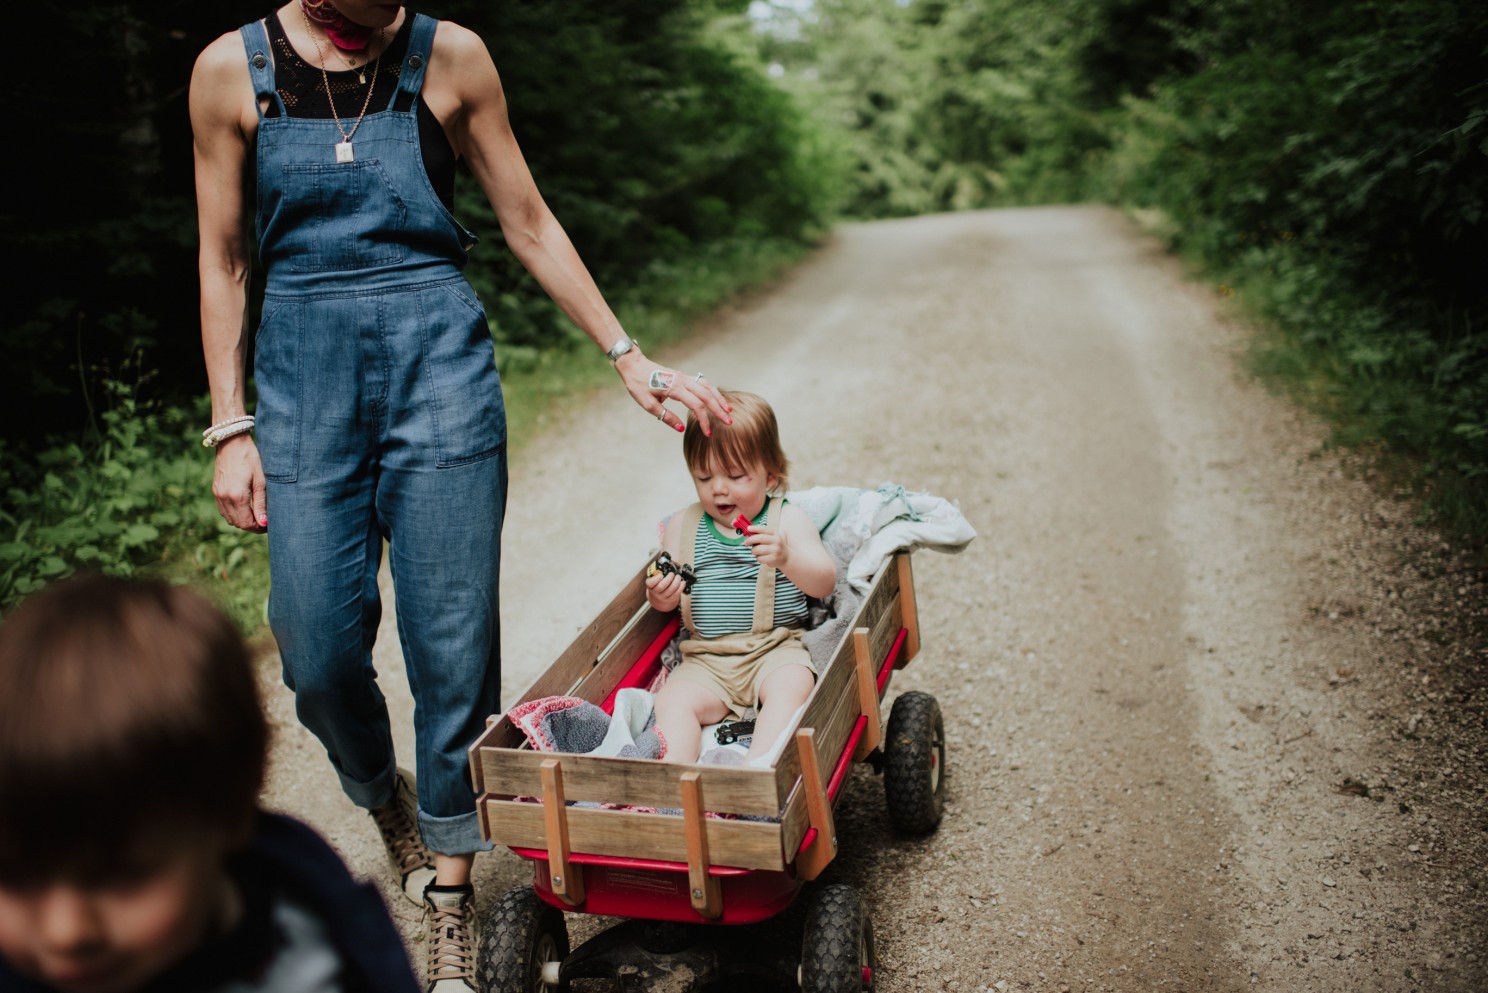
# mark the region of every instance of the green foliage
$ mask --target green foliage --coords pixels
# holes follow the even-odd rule
[[[211,492],[212,458],[200,444],[199,424],[206,423],[205,403],[189,414],[180,408],[163,408],[138,400],[138,383],[104,382],[109,407],[99,413],[100,432],[87,443],[62,442],[24,463],[0,445],[0,611],[7,611],[25,596],[77,570],[92,570],[114,575],[152,574],[194,583],[216,597],[246,631],[261,624],[262,602],[267,589],[262,539],[231,528],[220,520]]]
[[[874,217],[1079,198],[1083,189],[1084,158],[1104,142],[1096,117],[1078,101],[1081,92],[1073,58],[1080,11],[1065,4],[993,0],[958,4],[885,0],[817,0],[805,14],[780,9],[766,22],[759,45],[762,59],[777,65],[783,85],[805,105],[849,166],[841,204],[849,216]]]
[[[1161,209],[1173,220],[1172,241],[1242,289],[1242,297],[1276,329],[1260,347],[1257,366],[1287,380],[1337,420],[1341,442],[1388,446],[1413,460],[1430,509],[1469,532],[1488,533],[1488,328],[1488,279],[1488,12],[1479,4],[1438,0],[1290,6],[1242,0],[1186,4],[1182,27],[1169,24],[1183,57],[1143,95],[1130,94],[1108,118],[1113,139],[1106,170],[1109,196],[1124,203]]]
[[[824,222],[828,189],[819,179],[819,158],[802,114],[752,63],[708,33],[705,19],[730,4],[659,2],[626,4],[543,0],[519,5],[451,4],[453,16],[487,37],[508,95],[513,126],[538,185],[603,290],[615,301],[649,278],[650,268],[707,253],[708,245],[745,239],[803,239]],[[486,302],[498,345],[540,349],[568,347],[588,340],[569,324],[510,253],[487,247],[476,251],[467,274]],[[488,239],[498,242],[500,231],[478,185],[465,176],[457,189],[458,213]]]
[[[215,597],[248,634],[260,631],[269,583],[264,538],[234,529],[220,519],[211,491],[213,459],[200,443],[200,428],[211,419],[205,396],[186,409],[140,400],[140,383],[104,379],[97,429],[87,442],[62,441],[27,460],[18,459],[0,440],[0,615],[29,593],[82,568],[117,575],[149,574],[192,583]],[[684,335],[691,322],[780,274],[808,250],[798,239],[738,239],[711,243],[693,257],[653,263],[622,295],[616,307],[624,323],[642,336],[653,355]],[[507,399],[509,446],[519,452],[537,431],[566,416],[597,388],[615,388],[615,374],[596,352],[497,345],[497,352]]]
[[[70,438],[87,427],[88,385],[79,371],[101,365],[116,377],[138,351],[159,374],[148,382],[149,396],[169,404],[188,404],[207,387],[199,348],[192,154],[186,98],[194,58],[213,38],[273,9],[261,0],[68,2],[39,0],[14,11],[21,36],[48,38],[50,46],[20,46],[13,71],[16,133],[41,136],[4,160],[8,187],[20,191],[0,217],[0,244],[10,269],[0,347],[27,360],[0,366],[0,395],[25,395],[37,417],[5,422],[2,433],[17,455],[50,445],[49,430]],[[804,238],[824,222],[830,185],[821,178],[817,140],[791,102],[765,79],[757,66],[708,35],[708,20],[740,12],[741,0],[533,0],[519,4],[441,0],[426,12],[465,24],[485,38],[506,86],[514,128],[539,185],[606,293],[618,299],[655,259],[683,259],[715,241],[748,238]],[[498,342],[539,348],[568,347],[581,338],[507,251],[482,192],[463,174],[457,188],[457,215],[486,238],[466,270],[490,310]],[[89,71],[58,74],[51,54],[65,48]]]
[[[1472,0],[1359,0],[1348,4],[1243,0],[817,0],[806,8],[781,3],[761,24],[757,47],[851,166],[843,200],[847,213],[863,217],[1094,197],[1167,217],[1171,243],[1231,285],[1271,330],[1258,345],[1257,367],[1281,375],[1337,420],[1340,439],[1412,458],[1430,507],[1470,531],[1488,533],[1488,277],[1488,7]]]
[[[696,255],[653,263],[614,303],[617,315],[651,355],[665,361],[665,346],[684,337],[695,321],[775,279],[805,255],[810,248],[797,239],[739,239],[706,245]],[[562,422],[597,390],[617,388],[615,372],[592,348],[573,351],[497,344],[497,356],[507,405],[509,450],[518,455],[538,431]]]

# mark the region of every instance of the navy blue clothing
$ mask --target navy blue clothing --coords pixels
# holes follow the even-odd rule
[[[337,853],[311,827],[285,815],[264,813],[250,847],[230,859],[228,868],[244,899],[244,915],[233,929],[207,943],[138,993],[193,993],[220,988],[231,981],[249,981],[263,972],[283,945],[270,914],[276,900],[291,897],[318,917],[343,968],[340,984],[347,993],[422,993],[404,946],[379,890],[372,884],[355,880]],[[53,993],[52,988],[20,976],[0,957],[0,990],[4,993]]]

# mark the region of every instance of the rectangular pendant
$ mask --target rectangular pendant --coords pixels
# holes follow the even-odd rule
[[[341,163],[345,163],[352,162],[354,159],[352,143],[349,141],[344,141],[335,145],[336,162]]]

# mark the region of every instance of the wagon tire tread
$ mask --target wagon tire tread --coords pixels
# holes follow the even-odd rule
[[[539,953],[544,959],[551,955],[561,961],[570,951],[566,924],[562,912],[542,901],[529,885],[511,889],[486,910],[480,918],[477,969],[481,993],[538,993],[549,988],[541,983]]]
[[[910,691],[899,696],[894,702],[885,736],[884,763],[885,788],[889,815],[895,828],[905,834],[927,834],[937,827],[944,813],[945,755],[945,734],[942,714],[935,697],[920,691]]]
[[[863,899],[854,887],[842,883],[822,886],[815,895],[807,914],[802,941],[801,993],[857,993],[864,989],[864,968],[868,968],[870,977],[877,965],[871,924]]]

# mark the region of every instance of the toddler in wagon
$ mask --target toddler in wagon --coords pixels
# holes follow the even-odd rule
[[[665,741],[664,760],[693,763],[699,756],[702,727],[758,707],[755,731],[745,763],[767,753],[811,691],[817,674],[800,636],[807,621],[807,598],[829,597],[836,583],[836,567],[809,515],[784,500],[789,465],[781,447],[776,416],[767,402],[752,393],[724,390],[724,400],[732,406],[732,424],[713,423],[713,436],[706,436],[694,416],[689,416],[683,439],[683,452],[699,501],[668,519],[661,546],[674,562],[691,566],[691,582],[674,569],[647,578],[646,597],[653,608],[666,612],[680,608],[685,635],[680,647],[683,657],[658,692],[655,704],[656,728]]]

